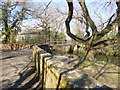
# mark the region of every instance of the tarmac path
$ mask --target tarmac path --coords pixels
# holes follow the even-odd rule
[[[35,71],[33,67],[34,67],[32,60],[30,59],[32,54],[32,50],[30,49],[24,49],[22,50],[18,50],[14,51],[16,50],[6,51],[0,51],[0,89],[13,87],[14,88],[18,88],[25,87],[23,88],[31,88],[32,86],[31,87],[29,82],[29,86],[29,87],[28,86],[28,84],[25,83],[30,81],[28,79],[26,82],[26,78],[31,75],[31,77],[32,79],[35,75]]]

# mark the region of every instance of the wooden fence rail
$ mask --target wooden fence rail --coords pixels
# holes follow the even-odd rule
[[[0,47],[0,49],[5,50],[18,50],[23,49],[30,48],[31,44],[1,44]]]

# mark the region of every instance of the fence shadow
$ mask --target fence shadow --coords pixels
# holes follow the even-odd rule
[[[23,71],[19,73],[20,78],[13,84],[8,89],[15,89],[18,88],[18,89],[31,89],[32,88],[32,89],[36,89],[38,87],[38,84],[40,86],[41,85],[41,82],[39,81],[38,75],[36,74],[36,72],[35,72],[35,66],[34,65],[31,65],[32,64],[34,63],[32,61],[30,65],[27,66],[26,68],[24,68],[24,71]],[[27,69],[26,69],[27,68]]]
[[[83,74],[82,77],[81,77],[77,80],[72,83],[78,83],[78,84],[81,88],[79,89],[83,89],[83,90],[87,88],[82,88],[87,85],[88,87],[93,84],[94,84],[94,81],[88,77],[91,77],[87,74]],[[60,86],[61,80],[63,75],[71,71],[78,69],[79,70],[83,70],[88,67],[92,66],[96,66],[97,68],[96,63],[97,62],[91,62],[91,64],[82,66],[83,67],[78,67],[78,64],[77,66],[78,62],[76,65],[75,63],[76,67],[71,67],[73,68],[68,69],[65,71],[61,72],[59,77],[57,85],[57,90]],[[113,67],[106,68],[108,69],[103,71],[105,72],[101,73],[102,68],[103,70],[107,64],[107,63],[99,68],[101,69],[97,71],[97,73],[99,77],[103,75],[104,76],[103,74],[107,73],[111,74],[112,73],[116,74],[119,72],[108,72],[107,70]],[[89,89],[92,90],[100,89],[107,90],[114,90],[112,88],[106,85],[100,86],[95,85],[97,86],[94,87]],[[67,63],[69,64],[74,62],[78,60],[75,59],[69,62]]]

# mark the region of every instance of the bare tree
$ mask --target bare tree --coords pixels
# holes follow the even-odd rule
[[[98,31],[97,27],[95,23],[90,16],[88,9],[84,0],[84,2],[79,2],[79,0],[78,1],[78,2],[81,7],[83,16],[85,21],[86,27],[86,32],[90,33],[88,31],[88,27],[92,30],[92,34],[90,37],[89,34],[87,39],[83,38],[81,38],[75,35],[71,32],[70,23],[73,17],[73,9],[74,11],[73,6],[73,0],[69,1],[70,0],[67,0],[67,2],[69,9],[68,16],[65,22],[66,27],[66,31],[67,35],[71,37],[73,39],[78,42],[84,43],[86,45],[87,51],[85,55],[85,59],[84,57],[83,61],[86,59],[87,55],[91,49],[101,44],[103,44],[110,40],[114,40],[113,39],[109,39],[101,41],[101,37],[102,38],[111,31],[113,26],[114,26],[115,22],[116,24],[117,22],[119,27],[119,11],[120,5],[119,7],[120,2],[116,2],[117,8],[117,13],[114,13],[109,19],[105,28],[102,29],[104,30]],[[113,17],[115,17],[114,21],[113,19],[112,21]],[[115,15],[115,14],[117,14],[116,18]]]
[[[4,2],[4,1],[0,3],[1,15],[3,16],[0,18],[2,22],[2,24],[1,22],[3,29],[2,27],[2,31],[3,33],[1,34],[5,35],[4,43],[10,43],[10,42],[12,43],[11,39],[11,35],[15,35],[12,37],[15,37],[17,33],[21,30],[20,23],[21,25],[21,20],[22,22],[25,18],[26,20],[27,15],[25,14],[29,12],[26,11],[30,11],[29,10],[26,3],[24,2],[10,1]]]
[[[61,32],[62,34],[61,30],[62,32],[64,28],[63,26],[65,18],[62,17],[57,10],[59,8],[53,7],[51,6],[50,2],[46,4],[47,3],[41,3],[40,1],[40,6],[38,10],[38,7],[34,8],[33,18],[34,17],[36,19],[38,19],[37,25],[39,25],[36,27],[40,28],[41,27],[44,32],[45,32],[47,33],[43,33],[47,36],[43,39],[48,39],[48,41],[52,40],[52,39],[56,40],[58,36],[58,40],[60,37],[59,38],[60,34]],[[51,32],[53,33],[50,33]]]

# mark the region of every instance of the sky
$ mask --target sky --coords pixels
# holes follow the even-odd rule
[[[114,7],[111,11],[105,10],[103,10],[101,6],[101,9],[100,9],[96,8],[99,3],[100,6],[100,3],[103,4],[101,3],[105,3],[103,2],[98,2],[98,0],[85,0],[86,2],[87,7],[89,11],[90,15],[92,18],[92,19],[95,23],[97,26],[99,23],[99,18],[95,15],[95,11],[99,12],[101,15],[104,22],[108,20],[111,15],[115,12],[115,8],[117,7]],[[52,2],[50,5],[54,4],[53,3],[58,5],[61,6],[66,6],[67,7],[67,5],[66,0],[52,0]],[[44,2],[49,3],[51,0],[33,0],[33,2]],[[78,0],[72,0],[74,1],[74,5],[77,5],[77,3],[79,7],[79,5],[77,1]],[[60,8],[62,8],[66,10],[68,9],[63,7]],[[73,33],[75,32],[73,31],[72,31]],[[72,25],[70,26],[72,27]],[[72,29],[74,28],[70,28]]]
[[[102,9],[97,10],[97,8],[96,7],[98,6],[96,4],[102,3],[101,4],[107,1],[113,1],[113,0],[101,0],[101,1],[103,1],[103,2],[100,2],[100,0],[85,0],[87,6],[91,17],[93,18],[93,20],[97,23],[98,22],[98,17],[95,15],[95,11],[98,11],[102,15],[103,21],[106,21],[115,12],[115,8],[117,7],[113,6],[114,8],[111,11],[106,11]],[[55,3],[54,4],[60,5],[59,6],[67,6],[66,0],[52,0],[52,3],[51,4]],[[32,0],[33,2],[46,2],[47,3],[48,2],[49,3],[51,0]],[[78,3],[77,0],[73,0],[74,1],[74,4]],[[82,1],[82,0],[79,0],[79,1]],[[65,8],[65,11],[67,8]],[[96,7],[94,5],[96,5]],[[95,2],[95,3],[92,2]],[[97,3],[95,4],[95,3]],[[61,7],[62,8],[62,7]],[[64,8],[64,7],[63,7]],[[102,8],[102,7],[101,7]]]
[[[104,22],[105,21],[115,12],[115,8],[117,7],[112,6],[114,7],[113,10],[109,11],[107,11],[100,9],[98,10],[95,6],[95,5],[98,6],[96,5],[101,2],[98,2],[99,0],[85,0],[86,2],[86,4],[88,8],[91,18],[92,16],[93,22],[94,20],[97,25],[99,21],[99,20],[97,16],[96,16],[94,12],[97,10],[102,16]],[[51,1],[53,2],[49,5],[53,5],[51,4],[53,3],[58,5],[62,7],[59,8],[62,8],[66,10],[68,9],[63,7],[64,6],[68,7],[67,6],[66,0],[53,0]],[[24,24],[29,26],[29,25],[33,24],[32,25],[37,22],[34,20],[31,21],[24,21]],[[49,3],[51,0],[31,0],[34,2],[44,2]],[[74,1],[74,5],[78,4],[77,0],[72,0]],[[97,4],[92,4],[93,1],[95,1]],[[105,1],[104,2],[108,0],[102,0],[100,1]],[[21,1],[23,0],[18,0]],[[81,1],[83,0],[78,0]]]
[[[105,2],[106,1],[108,0],[101,0],[102,1],[104,2],[99,2],[97,1],[101,1],[99,0],[85,0],[87,7],[89,11],[91,18],[92,16],[93,21],[95,21],[95,24],[99,24],[99,18],[98,18],[96,14],[95,16],[95,13],[96,11],[100,13],[102,17],[103,21],[107,21],[111,15],[115,12],[116,8],[117,7],[113,6],[114,8],[109,11],[107,10],[103,10],[102,8],[104,7],[100,7],[100,4],[99,3],[101,3],[101,4]],[[61,10],[63,8],[65,10],[66,10],[68,9],[64,7],[64,6],[68,7],[67,6],[66,0],[53,0],[51,1],[53,2],[49,5],[57,4],[56,5],[60,6]],[[34,2],[44,2],[49,3],[51,0],[31,0]],[[78,4],[77,0],[72,0],[74,1],[74,5],[77,5]],[[99,4],[99,6],[100,8],[99,9],[95,7],[98,7],[97,5]],[[81,1],[83,0],[78,0]],[[94,1],[94,3],[92,2]]]

